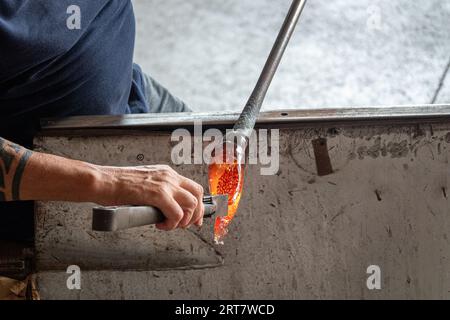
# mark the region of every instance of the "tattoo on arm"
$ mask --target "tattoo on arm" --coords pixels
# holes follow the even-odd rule
[[[0,201],[11,201],[20,200],[20,185],[25,167],[32,153],[33,152],[18,145],[4,139],[0,138]]]

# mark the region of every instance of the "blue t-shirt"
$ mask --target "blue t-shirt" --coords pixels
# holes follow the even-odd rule
[[[142,93],[140,68],[132,63],[135,34],[135,22],[131,0],[0,0],[0,136],[14,140],[19,143],[28,144],[40,118],[79,115],[121,114],[143,112],[149,109]],[[133,110],[130,109],[129,99],[133,100]]]
[[[32,136],[38,128],[40,118],[79,115],[119,114],[146,112],[148,105],[144,98],[142,83],[142,75],[139,67],[132,62],[135,36],[135,22],[131,0],[0,0],[0,136],[28,147],[32,146]],[[19,203],[0,203],[0,214],[2,218],[0,225],[0,238],[31,239],[33,232],[32,207],[29,202]]]

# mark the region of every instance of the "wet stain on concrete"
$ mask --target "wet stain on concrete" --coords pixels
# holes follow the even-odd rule
[[[370,157],[375,159],[381,156],[384,157],[390,155],[391,158],[399,158],[406,157],[409,152],[408,143],[406,139],[400,142],[388,142],[387,144],[379,137],[375,139],[374,143],[371,147],[365,146],[360,146],[357,150],[358,157],[361,161],[366,157]]]
[[[388,143],[387,147],[387,151],[391,156],[393,158],[400,158],[405,157],[407,156],[409,151],[408,148],[408,143],[405,139],[399,143],[391,142]]]

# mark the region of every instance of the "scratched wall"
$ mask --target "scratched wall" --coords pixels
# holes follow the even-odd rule
[[[450,298],[449,288],[450,252],[449,233],[450,227],[448,191],[450,123],[439,124],[367,126],[283,129],[280,136],[280,172],[274,176],[260,176],[258,166],[248,166],[242,203],[224,246],[212,246],[212,226],[208,222],[202,230],[182,230],[166,233],[147,227],[110,234],[90,232],[90,204],[37,203],[36,235],[38,280],[41,296],[46,299],[116,299],[127,298],[154,299],[313,298]],[[139,165],[155,163],[170,163],[170,143],[168,134],[136,132],[132,135],[94,137],[42,137],[36,140],[37,149],[100,164],[119,165]],[[333,173],[319,177],[313,141],[319,137],[326,138]],[[67,290],[65,267],[76,263],[82,268],[82,290]],[[379,265],[382,272],[382,290],[369,291],[366,286],[366,270],[369,265]],[[206,185],[205,166],[181,166],[176,169]]]

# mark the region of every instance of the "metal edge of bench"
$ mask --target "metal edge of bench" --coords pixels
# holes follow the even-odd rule
[[[450,104],[426,104],[422,105],[412,105],[377,107],[336,108],[316,109],[291,109],[261,112],[257,125],[272,124],[304,124],[337,123],[370,122],[375,123],[381,121],[390,120],[399,122],[406,121],[437,121],[450,118]],[[179,127],[189,127],[200,121],[205,126],[221,126],[232,125],[237,119],[240,113],[234,112],[194,112],[190,113],[159,113],[120,115],[80,116],[45,119],[41,120],[41,134],[49,131],[97,129],[153,129],[158,130]]]

